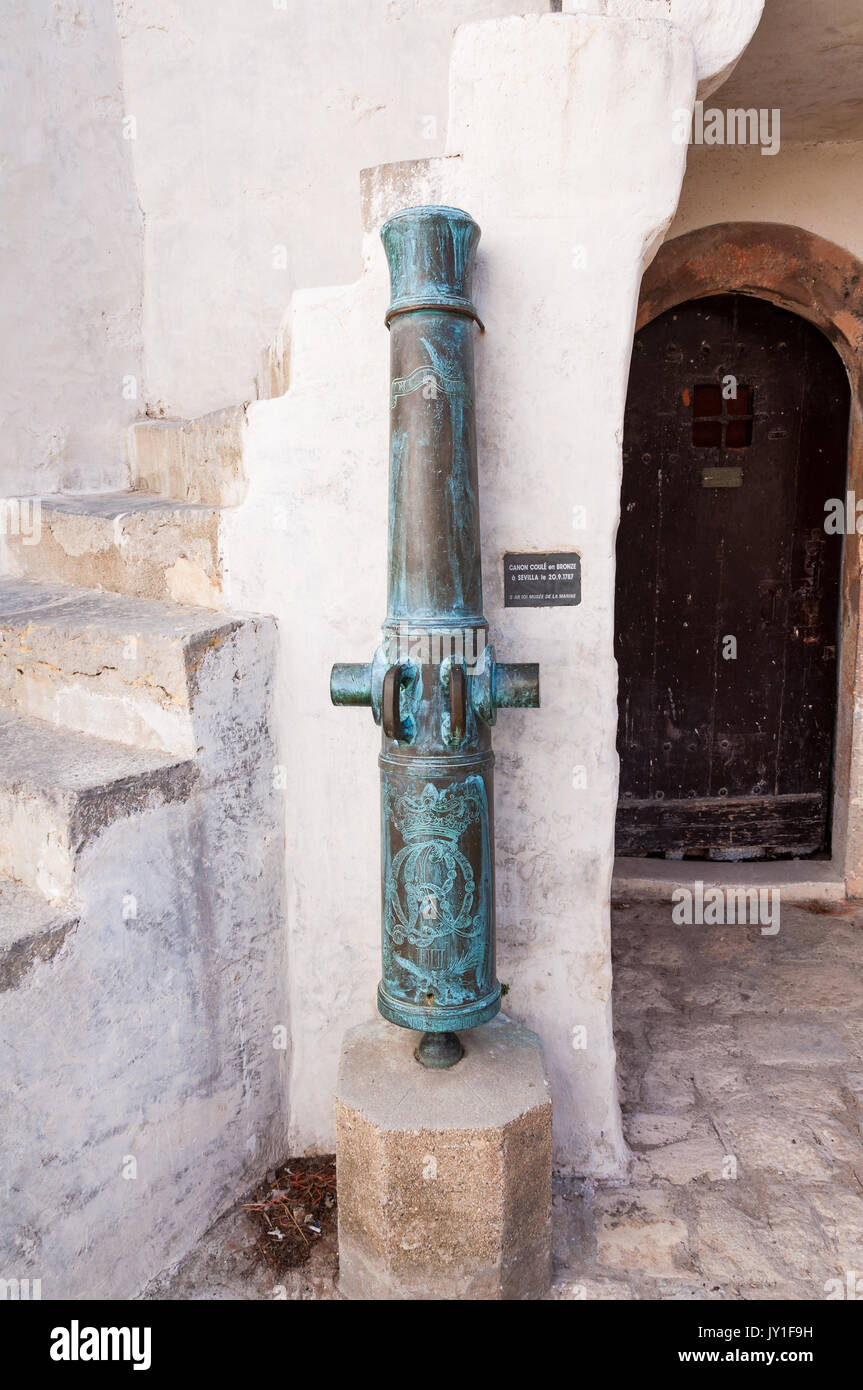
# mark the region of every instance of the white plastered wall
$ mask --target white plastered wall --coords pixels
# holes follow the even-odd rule
[[[384,606],[387,393],[386,272],[375,231],[362,244],[355,177],[361,163],[442,151],[446,121],[445,77],[454,22],[508,11],[506,0],[392,0],[250,7],[235,0],[114,0],[122,42],[119,68],[105,0],[73,5],[38,6],[29,30],[18,5],[25,49],[46,52],[41,25],[61,43],[63,82],[43,73],[35,85],[63,102],[44,147],[56,161],[58,255],[29,337],[47,343],[38,418],[44,422],[48,386],[73,392],[57,416],[81,432],[59,453],[40,440],[32,457],[61,460],[26,490],[121,487],[120,425],[145,402],[156,413],[192,415],[254,395],[258,352],[276,330],[291,284],[363,275],[345,288],[299,293],[291,315],[291,387],[286,395],[249,411],[249,502],[224,518],[223,545],[233,604],[278,615],[282,628],[281,752],[287,789],[293,1148],[330,1147],[333,1079],[342,1030],[371,1011],[378,970],[378,735],[367,714],[330,709],[326,681],[332,661],[369,659]],[[477,347],[487,611],[502,659],[541,661],[544,709],[502,716],[497,729],[500,966],[511,1012],[540,1031],[553,1073],[559,1162],[588,1173],[620,1173],[625,1158],[618,1113],[611,1028],[608,903],[617,779],[612,626],[621,426],[639,276],[676,210],[686,151],[672,142],[673,113],[708,87],[735,44],[705,44],[695,30],[604,0],[595,13],[515,17],[462,28],[453,51],[446,147],[451,157],[381,182],[380,214],[430,198],[463,203],[485,228],[475,291],[490,331]],[[584,562],[584,602],[575,610],[502,611],[500,563],[503,549],[579,548]],[[118,381],[140,370],[141,227],[135,191],[144,217],[144,397],[124,404]],[[759,0],[718,0],[709,13],[724,12],[745,44]],[[95,265],[129,261],[91,294]],[[70,161],[63,120],[84,122]],[[82,178],[81,149],[93,158],[99,177]],[[577,790],[573,773],[584,766],[588,785]],[[121,144],[125,117],[136,138]],[[50,323],[57,295],[63,322]],[[272,257],[284,245],[284,270]]]
[[[110,0],[5,0],[0,17],[4,80],[0,89],[0,162],[3,202],[0,277],[0,496],[127,487],[126,428],[140,410],[142,221],[134,190],[129,141],[124,139],[120,46]]]
[[[296,286],[353,278],[360,269],[359,168],[377,161],[440,152],[445,137],[447,68],[453,29],[459,21],[507,13],[509,0],[6,0],[0,18],[4,71],[0,116],[3,222],[0,267],[0,495],[121,489],[130,485],[126,427],[141,414],[189,417],[256,397],[259,361]],[[521,0],[525,10],[547,9],[546,0]]]
[[[609,900],[616,790],[616,671],[613,659],[614,548],[619,500],[621,426],[641,270],[675,214],[686,152],[672,141],[673,111],[693,101],[698,80],[693,46],[684,32],[666,22],[587,15],[505,19],[459,29],[453,50],[447,158],[378,177],[374,223],[399,206],[430,199],[465,206],[483,227],[475,294],[488,331],[476,346],[486,613],[502,660],[539,660],[544,702],[540,712],[504,712],[496,725],[499,975],[510,987],[506,1008],[541,1035],[553,1078],[558,1163],[585,1173],[619,1175],[625,1162],[617,1099],[610,1005]],[[346,1027],[372,1013],[379,966],[379,818],[376,755],[380,737],[367,711],[329,708],[327,675],[333,661],[368,661],[376,644],[385,602],[388,343],[382,319],[389,292],[383,255],[374,229],[364,240],[364,276],[352,285],[297,294],[290,319],[291,384],[286,396],[251,407],[246,458],[251,490],[245,506],[224,518],[223,543],[232,602],[277,612],[282,632],[281,745],[287,783],[287,859],[291,977],[291,1139],[297,1149],[332,1143],[331,1099],[340,1038]],[[584,594],[579,608],[514,611],[502,608],[501,557],[505,549],[577,549],[582,554]],[[575,788],[579,766],[586,768],[586,788]]]
[[[666,236],[668,240],[696,228],[722,222],[755,221],[790,224],[805,228],[863,258],[863,142],[816,144],[782,143],[778,155],[765,157],[756,146],[694,146],[690,149],[678,212]],[[721,95],[713,104],[722,107]]]
[[[114,0],[121,37],[126,106],[137,122],[133,152],[138,193],[145,220],[145,281],[144,316],[146,398],[149,414],[171,418],[196,416],[268,393],[258,386],[259,355],[274,336],[293,289],[354,279],[360,271],[359,169],[382,161],[438,154],[443,147],[447,117],[447,73],[453,29],[461,22],[504,14],[513,8],[511,0]],[[520,0],[523,10],[546,10],[548,0]]]

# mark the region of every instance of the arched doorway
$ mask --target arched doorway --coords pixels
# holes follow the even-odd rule
[[[805,319],[750,294],[728,293],[691,300],[664,311],[638,331],[633,352],[624,437],[624,473],[617,553],[616,652],[619,668],[618,748],[621,770],[617,825],[617,854],[730,859],[812,855],[829,849],[839,615],[843,537],[825,532],[825,502],[845,496],[850,393],[845,366],[824,334]]]

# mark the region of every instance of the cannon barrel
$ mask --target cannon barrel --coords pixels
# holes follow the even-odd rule
[[[474,336],[482,327],[471,299],[471,278],[480,229],[467,213],[450,207],[425,206],[401,210],[384,225],[381,234],[390,270],[392,297],[386,316],[391,345],[388,599],[381,644],[369,665],[335,665],[330,681],[334,704],[370,706],[383,731],[380,763],[382,810],[382,976],[378,992],[378,1010],[393,1023],[429,1034],[450,1034],[485,1023],[500,1010],[500,987],[495,974],[495,937],[492,728],[498,707],[530,708],[540,704],[537,666],[496,663],[483,610],[475,413]],[[420,1046],[418,1056],[430,1066],[448,1066],[461,1054],[456,1039],[449,1049],[440,1038],[436,1046]]]

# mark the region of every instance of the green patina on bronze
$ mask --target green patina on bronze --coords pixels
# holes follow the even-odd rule
[[[390,269],[392,301],[386,317],[391,342],[388,608],[380,645],[371,664],[333,667],[330,696],[335,704],[370,706],[382,730],[382,976],[377,997],[380,1013],[399,1026],[447,1035],[485,1023],[499,1011],[501,991],[495,976],[492,727],[499,707],[532,708],[539,704],[538,667],[495,663],[483,611],[472,338],[481,324],[471,299],[471,276],[480,230],[467,214],[455,208],[428,206],[404,210],[386,222],[381,234]],[[449,1066],[461,1055],[456,1045],[420,1046],[417,1056],[428,1065]]]

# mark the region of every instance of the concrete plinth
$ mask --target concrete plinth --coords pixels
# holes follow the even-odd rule
[[[378,1018],[350,1030],[343,1041],[336,1097],[340,1291],[345,1298],[370,1300],[537,1299],[549,1288],[551,1270],[551,1101],[540,1043],[535,1034],[500,1015],[487,1025],[461,1034],[464,1058],[449,1070],[427,1070],[412,1055],[420,1037]]]

